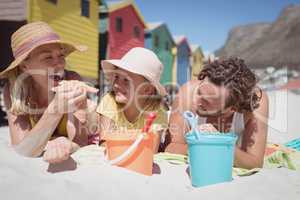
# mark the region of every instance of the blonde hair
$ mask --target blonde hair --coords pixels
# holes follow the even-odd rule
[[[22,73],[20,69],[18,67],[13,70],[11,70],[7,73],[6,77],[8,78],[9,84],[9,91],[11,103],[7,109],[8,110],[12,113],[17,115],[21,115],[28,114],[32,112],[29,105],[29,96],[31,92],[29,91],[33,89],[32,85],[32,81],[31,77],[28,77],[28,74]]]

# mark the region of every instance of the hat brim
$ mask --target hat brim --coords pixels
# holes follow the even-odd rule
[[[1,72],[0,73],[0,78],[5,78],[5,77],[7,73],[8,72],[16,68],[22,61],[26,59],[31,52],[35,49],[41,46],[48,44],[61,44],[65,50],[65,55],[67,56],[73,52],[76,51],[82,52],[87,50],[88,49],[87,46],[83,45],[75,45],[71,43],[62,41],[60,40],[51,40],[53,41],[48,41],[41,44],[36,45],[30,48],[28,51],[21,55],[12,62],[6,69]]]
[[[141,73],[134,71],[128,66],[127,67],[127,63],[126,63],[121,60],[117,59],[113,59],[111,60],[105,60],[101,61],[101,65],[104,73],[107,79],[111,80],[111,76],[108,74],[115,70],[115,67],[128,71],[132,73],[140,75],[144,77],[149,81],[151,82],[151,83],[156,89],[160,96],[166,96],[167,94],[167,93],[164,87],[160,82],[153,80],[149,77]]]

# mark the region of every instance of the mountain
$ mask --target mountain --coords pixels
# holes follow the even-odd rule
[[[223,58],[233,56],[237,56],[244,59],[248,65],[254,68],[263,68],[269,66],[279,67],[286,66],[292,68],[296,68],[300,69],[300,5],[292,5],[285,8],[274,23],[262,23],[239,26],[232,29],[224,46],[215,52],[218,57]]]

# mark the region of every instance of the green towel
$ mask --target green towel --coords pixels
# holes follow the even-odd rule
[[[284,167],[293,170],[300,170],[300,152],[296,151],[288,152],[281,150],[277,150],[277,151],[266,157],[265,156],[264,163],[264,168],[273,168]]]
[[[256,173],[261,169],[259,168],[255,168],[248,170],[250,169],[238,168],[234,167],[232,173],[233,176],[249,176]]]
[[[166,161],[172,164],[182,165],[184,164],[188,164],[188,157],[186,155],[176,154],[169,153],[165,152],[166,153],[161,153],[155,154],[154,159],[154,161],[160,163],[158,162]]]
[[[271,154],[271,155],[265,157],[264,160],[264,164],[263,168],[271,169],[274,168],[284,167],[293,170],[300,170],[300,152],[292,150],[293,151],[287,151],[279,149]],[[160,163],[158,162],[166,161],[171,164],[182,165],[188,164],[188,156],[179,154],[163,153],[159,153],[154,156],[154,161]],[[236,168],[234,166],[233,171],[233,176],[248,176],[253,174],[259,171],[260,169],[261,168],[256,168],[249,170],[250,169]]]

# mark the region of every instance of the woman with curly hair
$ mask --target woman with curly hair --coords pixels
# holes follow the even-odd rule
[[[238,136],[238,141],[236,146],[234,166],[238,167],[251,169],[252,168],[262,167],[267,135],[268,109],[268,96],[257,87],[257,78],[246,65],[243,60],[236,58],[228,58],[230,59],[219,61],[215,61],[204,66],[204,67],[198,76],[198,80],[190,81],[181,87],[172,106],[172,110],[170,118],[169,127],[170,137],[167,138],[166,152],[185,154],[187,153],[187,145],[185,141],[184,136],[190,129],[183,118],[182,113],[187,110],[189,110],[197,114],[199,120],[198,127],[201,131],[206,131],[213,132],[217,131],[222,132],[235,132]]]

